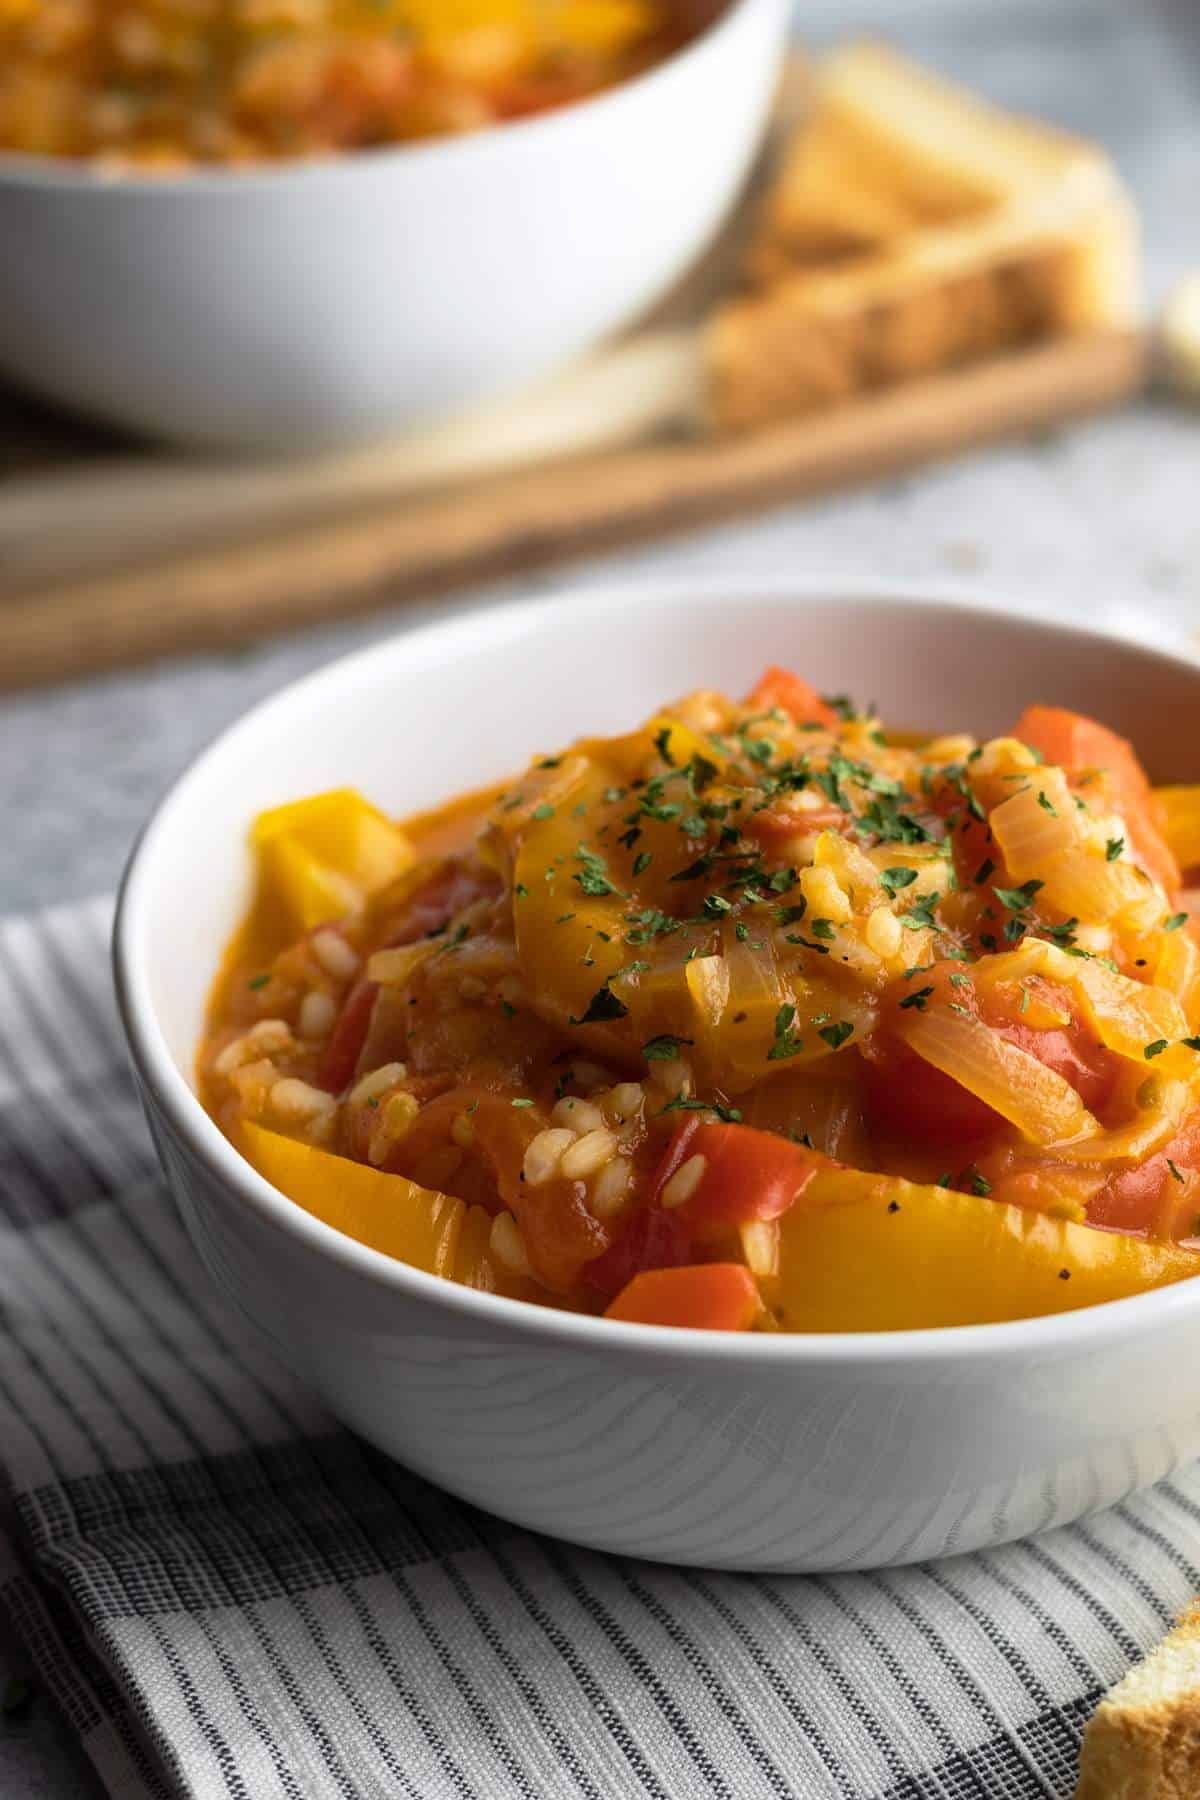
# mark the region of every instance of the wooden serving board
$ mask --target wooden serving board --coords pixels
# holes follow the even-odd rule
[[[304,462],[255,463],[190,459],[73,424],[0,392],[0,687],[14,688],[77,676],[145,658],[218,646],[673,531],[873,479],[1014,434],[1117,404],[1139,391],[1146,378],[1146,344],[1138,332],[1106,332],[1063,339],[963,370],[917,381],[759,434],[720,438],[708,432],[703,416],[697,326],[729,283],[773,152],[771,145],[722,239],[674,295],[624,341],[524,398],[408,442]],[[774,143],[802,106],[803,74],[797,67],[783,86]]]

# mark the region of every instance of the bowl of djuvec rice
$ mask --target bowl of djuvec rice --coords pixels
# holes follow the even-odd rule
[[[199,1256],[230,1300],[350,1427],[448,1489],[521,1524],[617,1552],[735,1569],[869,1568],[997,1543],[1108,1503],[1200,1451],[1200,1410],[1187,1384],[1162,1379],[1200,1349],[1200,1146],[1193,1089],[1200,1076],[1200,957],[1186,884],[1200,848],[1200,755],[1187,732],[1200,692],[1200,663],[1067,625],[922,595],[812,593],[763,583],[633,589],[502,608],[393,639],[292,686],[231,728],[177,784],[145,831],[126,873],[114,939],[119,999],[155,1141]]]
[[[305,6],[147,4],[35,7],[18,2],[0,13],[0,373],[59,404],[146,435],[196,446],[301,452],[399,434],[520,390],[628,323],[660,297],[709,242],[734,201],[762,138],[786,41],[788,0],[456,0],[316,0]]]

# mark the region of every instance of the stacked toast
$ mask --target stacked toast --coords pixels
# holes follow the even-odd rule
[[[905,380],[1058,334],[1133,325],[1140,295],[1134,211],[1109,159],[1093,144],[1002,112],[913,64],[882,44],[862,40],[835,51],[816,70],[808,114],[796,130],[761,212],[745,265],[746,286],[709,323],[705,348],[715,421],[726,428],[750,430]]]

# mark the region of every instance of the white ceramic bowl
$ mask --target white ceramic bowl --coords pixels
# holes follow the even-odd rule
[[[176,786],[147,829],[127,872],[114,939],[119,997],[152,1128],[181,1210],[206,1265],[237,1306],[349,1425],[405,1463],[486,1509],[546,1532],[623,1553],[731,1568],[785,1570],[867,1567],[967,1550],[1054,1525],[1112,1502],[1200,1451],[1200,1280],[1054,1319],[895,1334],[741,1337],[617,1324],[482,1295],[405,1267],[336,1233],[281,1196],[240,1159],[194,1098],[190,1075],[208,984],[251,889],[246,826],[261,807],[348,782],[400,815],[509,772],[581,732],[626,728],[667,696],[705,683],[743,692],[769,659],[795,666],[822,688],[877,699],[896,725],[999,732],[1035,697],[1090,709],[1136,737],[1158,776],[1200,780],[1200,663],[1085,632],[947,603],[725,587],[719,592],[646,588],[495,609],[403,636],[327,668],[262,705],[220,739]]]
[[[153,434],[196,445],[312,447],[392,432],[522,386],[625,324],[669,286],[712,237],[742,182],[763,131],[785,40],[790,0],[733,0],[713,25],[672,58],[618,88],[550,114],[466,136],[257,171],[201,171],[174,178],[102,178],[81,164],[0,154],[0,371],[63,404]]]

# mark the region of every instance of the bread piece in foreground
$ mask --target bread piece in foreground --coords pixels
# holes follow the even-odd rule
[[[818,73],[810,117],[799,129],[764,211],[746,266],[751,292],[720,309],[708,328],[706,346],[713,415],[726,428],[752,429],[884,386],[1062,333],[1133,325],[1139,304],[1136,226],[1131,206],[1105,154],[1084,141],[1008,115],[927,73],[881,45],[860,42],[833,54]]]
[[[1196,1602],[1150,1655],[1104,1696],[1086,1728],[1075,1800],[1195,1800],[1200,1794],[1200,1604]]]

